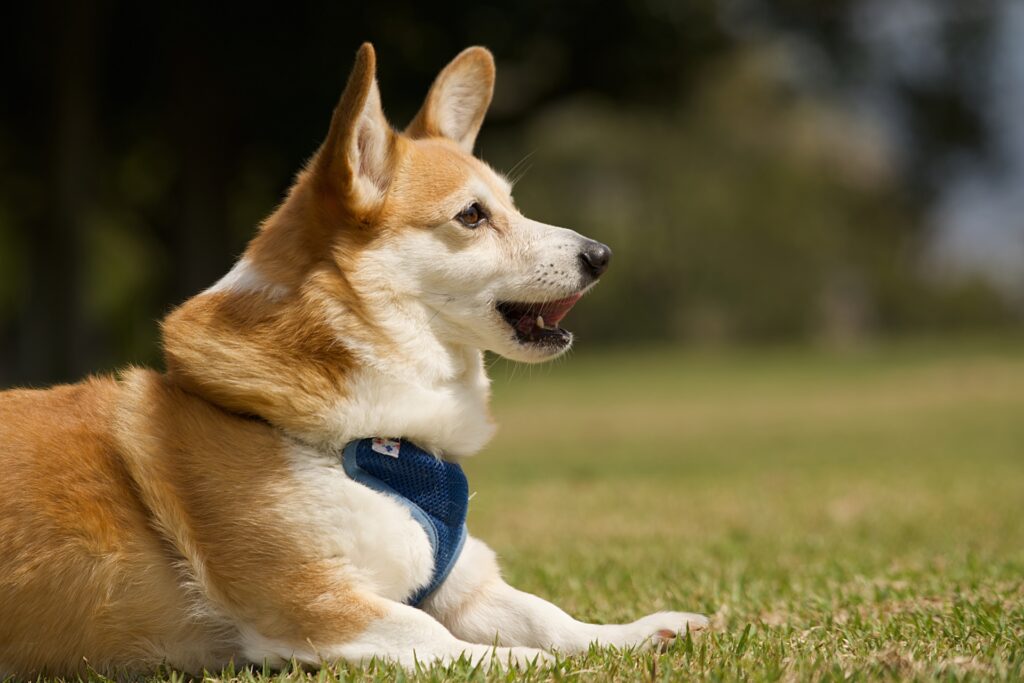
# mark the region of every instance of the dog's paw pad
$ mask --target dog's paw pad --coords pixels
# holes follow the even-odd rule
[[[652,644],[656,652],[664,652],[668,650],[675,640],[677,636],[676,632],[670,629],[660,629],[653,635]]]
[[[710,623],[706,618],[700,615],[688,614],[683,622],[677,629],[671,628],[658,628],[651,637],[651,641],[655,648],[663,651],[669,647],[677,638],[684,637],[688,633],[695,634],[708,628]]]

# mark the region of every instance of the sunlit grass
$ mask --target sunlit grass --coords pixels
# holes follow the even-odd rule
[[[681,640],[666,654],[599,651],[526,672],[485,672],[463,664],[414,674],[415,680],[746,679],[754,680],[1022,678],[1024,672],[1024,346],[993,342],[954,347],[913,344],[838,355],[811,351],[681,353],[668,350],[581,355],[549,368],[494,368],[499,438],[467,466],[473,491],[469,528],[498,550],[511,583],[552,600],[581,618],[597,621],[629,620],[662,608],[701,611],[713,617],[714,631],[694,640]],[[402,680],[407,675],[387,664],[276,674],[274,680]],[[246,671],[210,677],[223,680],[266,680],[260,673]]]
[[[702,659],[678,650],[660,659],[661,670],[715,677],[792,678],[861,676],[928,677],[951,675],[1020,676],[1024,668],[1024,349],[1011,343],[980,343],[961,348],[919,344],[840,354],[794,350],[765,353],[691,354],[668,351],[579,357],[569,364],[497,386],[496,411],[504,429],[491,451],[468,466],[475,489],[472,531],[491,541],[505,558],[509,579],[562,604],[584,619],[625,620],[656,609],[698,610],[713,615],[716,631],[697,645],[708,648]]]

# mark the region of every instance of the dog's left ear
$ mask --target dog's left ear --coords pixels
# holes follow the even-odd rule
[[[384,116],[376,76],[375,51],[370,43],[364,43],[357,52],[356,59],[345,90],[334,112],[327,138],[318,153],[315,163],[316,178],[326,187],[339,190],[351,200],[363,205],[372,204],[383,196],[391,177],[393,148],[396,134]]]
[[[441,72],[435,80],[420,111],[404,132],[414,138],[441,136],[454,140],[466,153],[472,153],[474,143],[493,95],[495,76],[494,56],[485,48],[477,46],[468,48],[455,57]]]

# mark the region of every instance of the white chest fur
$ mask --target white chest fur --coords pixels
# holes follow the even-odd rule
[[[429,582],[433,569],[433,552],[426,533],[403,504],[348,478],[337,456],[325,455],[308,447],[295,445],[289,454],[294,477],[302,494],[286,501],[286,514],[296,526],[296,533],[301,534],[305,546],[322,557],[344,559],[351,571],[350,579],[362,588],[387,599],[402,601],[416,590]]]
[[[471,455],[480,450],[493,435],[495,429],[487,411],[488,383],[484,375],[431,385],[388,375],[372,369],[361,369],[353,374],[347,383],[348,395],[333,406],[324,419],[334,437],[333,446],[340,447],[353,439],[377,436],[409,439],[425,450],[456,457]]]

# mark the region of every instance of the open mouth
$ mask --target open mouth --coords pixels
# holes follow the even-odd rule
[[[514,330],[518,340],[524,344],[558,347],[567,346],[572,341],[572,334],[558,325],[577,301],[581,298],[583,294],[576,294],[569,297],[554,301],[535,303],[501,302],[496,305],[497,310]]]

